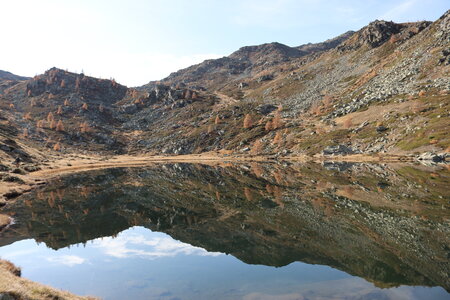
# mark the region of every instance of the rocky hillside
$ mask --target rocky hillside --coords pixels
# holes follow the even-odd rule
[[[8,74],[0,76],[0,156],[5,162],[17,156],[16,152],[26,148],[67,153],[85,151],[112,153],[157,153],[180,154],[214,151],[271,155],[375,153],[411,154],[429,151],[436,152],[449,152],[450,57],[450,12],[446,12],[442,17],[434,22],[397,23],[382,21],[375,21],[356,32],[348,32],[336,38],[321,43],[291,47],[277,43],[244,47],[226,57],[207,61],[176,72],[159,82],[152,82],[139,88],[128,88],[112,80],[100,79],[53,68],[35,78],[23,78]]]
[[[27,77],[19,76],[6,71],[0,70],[0,81],[8,80],[13,81],[20,81],[30,79]]]

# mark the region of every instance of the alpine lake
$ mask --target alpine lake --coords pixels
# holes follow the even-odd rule
[[[22,268],[22,277],[81,295],[95,296],[104,299],[153,299],[170,300],[193,299],[280,299],[284,300],[309,299],[450,299],[450,168],[444,165],[376,164],[338,162],[310,163],[240,163],[224,162],[219,165],[187,164],[156,164],[143,168],[115,168],[85,172],[61,177],[5,206],[2,211],[14,217],[14,223],[0,233],[0,257],[11,261]]]

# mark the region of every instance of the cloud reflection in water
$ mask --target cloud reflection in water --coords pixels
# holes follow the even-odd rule
[[[123,232],[116,237],[107,237],[102,239],[98,239],[93,242],[93,247],[100,249],[105,254],[117,258],[125,258],[136,257],[154,259],[165,257],[173,257],[179,255],[215,256],[223,255],[222,253],[214,252],[209,252],[202,248],[193,246],[173,239],[161,233],[151,232],[151,237],[140,233],[128,233]]]

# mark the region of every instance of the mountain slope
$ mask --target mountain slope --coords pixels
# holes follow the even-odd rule
[[[209,60],[174,73],[157,83],[153,82],[135,89],[125,87],[112,80],[98,79],[53,68],[43,74],[27,80],[9,83],[0,97],[2,143],[6,145],[8,139],[39,149],[57,149],[66,153],[85,151],[112,153],[168,153],[179,154],[218,151],[272,155],[329,153],[328,147],[348,148],[346,152],[406,154],[428,151],[448,151],[450,140],[448,135],[450,75],[450,13],[446,12],[442,17],[434,22],[396,23],[376,20],[357,32],[349,32],[323,43],[291,47],[277,43],[243,47],[230,55],[216,60]],[[17,154],[0,152],[11,158]]]
[[[25,77],[16,75],[6,71],[0,70],[0,80],[5,80],[20,81],[29,79],[29,77]]]

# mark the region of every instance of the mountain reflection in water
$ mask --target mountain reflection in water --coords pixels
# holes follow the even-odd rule
[[[0,245],[31,238],[53,249],[58,249],[103,237],[103,241],[94,243],[95,247],[103,247],[105,254],[116,258],[137,256],[151,258],[170,256],[176,254],[217,256],[221,253],[230,254],[244,263],[280,267],[296,262],[325,265],[365,279],[380,288],[401,286],[438,286],[450,291],[450,232],[449,219],[450,213],[449,170],[445,168],[401,165],[386,166],[365,164],[329,163],[322,166],[317,164],[251,164],[212,166],[193,164],[166,164],[146,168],[112,169],[83,173],[61,178],[42,189],[25,196],[4,209],[14,215],[16,223],[0,235]],[[140,226],[170,235],[147,238],[137,235],[115,236],[133,226]],[[54,259],[76,264],[81,260],[69,255]],[[148,248],[129,248],[130,243]]]

